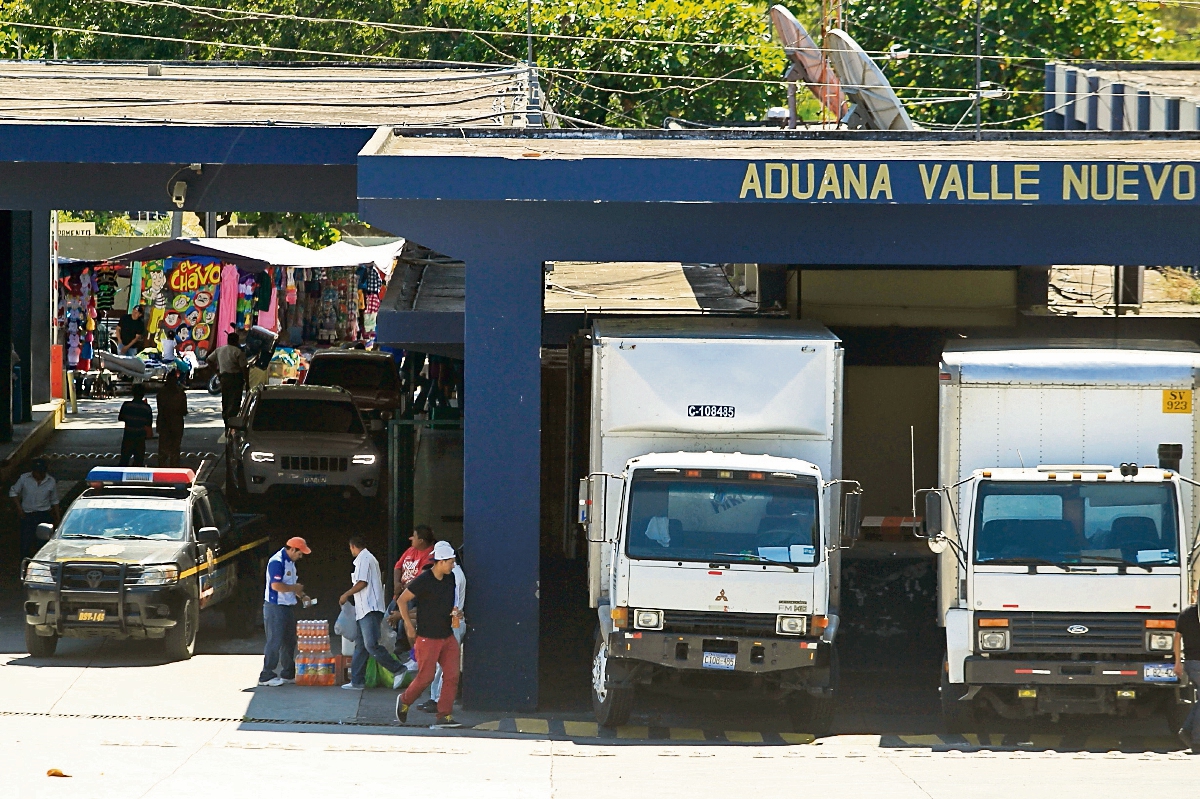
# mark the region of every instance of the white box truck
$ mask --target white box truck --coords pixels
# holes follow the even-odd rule
[[[858,491],[841,496],[841,410],[843,355],[839,340],[820,325],[797,322],[723,318],[677,318],[599,321],[593,327],[590,475],[580,484],[580,517],[589,541],[590,600],[599,617],[593,665],[593,707],[601,725],[619,725],[628,720],[636,686],[763,692],[786,703],[796,725],[813,732],[825,732],[831,721],[838,666],[833,644],[838,625],[839,548],[858,533]]]
[[[1176,721],[1190,691],[1172,671],[1174,621],[1192,595],[1189,571],[1195,496],[1189,476],[1197,475],[1196,416],[1193,400],[1200,350],[1184,342],[961,343],[945,349],[940,370],[939,488],[926,495],[926,520],[930,546],[939,557],[939,621],[946,631],[946,653],[941,682],[942,710],[951,728],[966,728],[981,707],[1007,718],[1068,714],[1143,715],[1160,711]]]

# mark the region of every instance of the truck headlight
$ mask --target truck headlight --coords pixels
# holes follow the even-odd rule
[[[376,463],[376,456],[373,454],[357,454],[352,457],[352,463],[359,465],[370,465]]]
[[[634,611],[634,627],[637,629],[646,629],[655,630],[662,629],[663,625],[663,612],[660,610],[654,610],[638,609]]]
[[[803,616],[791,616],[782,615],[777,616],[776,633],[783,635],[804,635],[807,630],[807,617]]]
[[[979,648],[982,650],[1005,650],[1009,648],[1009,633],[1005,630],[985,630],[979,632],[978,637]]]
[[[25,582],[31,584],[44,584],[55,585],[55,580],[52,568],[49,564],[31,562],[26,567],[24,578]]]
[[[174,565],[146,566],[142,573],[133,583],[135,585],[154,586],[169,585],[177,582],[179,573],[178,567]]]
[[[1171,633],[1149,633],[1147,636],[1147,648],[1152,651],[1172,651],[1174,643],[1174,635]]]
[[[273,463],[275,460],[275,454],[271,452],[259,451],[251,451],[250,456],[251,460],[256,463]]]

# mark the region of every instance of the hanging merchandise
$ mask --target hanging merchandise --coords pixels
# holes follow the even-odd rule
[[[259,311],[256,324],[274,332],[278,332],[278,311],[277,292],[273,284],[269,285],[270,296],[268,306],[266,310]]]
[[[97,267],[97,288],[96,306],[99,311],[108,311],[113,309],[118,286],[117,277],[117,265],[102,264]]]
[[[223,275],[222,266],[215,258],[191,257],[184,259],[168,258],[165,265],[167,276],[166,285],[171,294],[170,304],[162,320],[164,333],[174,339],[179,353],[194,352],[201,361],[213,348],[213,330],[218,321],[217,309]]]
[[[223,346],[228,343],[228,334],[235,320],[238,300],[238,279],[239,275],[237,267],[232,264],[225,264],[221,271],[221,277],[217,318],[217,331],[216,346]]]
[[[143,280],[142,303],[147,310],[147,318],[146,325],[149,338],[153,339],[159,331],[165,314],[169,305],[167,278],[163,261],[146,262],[143,266],[144,275]]]
[[[129,303],[126,311],[131,312],[141,302],[143,287],[143,280],[144,274],[143,263],[134,261],[132,265],[131,281],[129,295]]]

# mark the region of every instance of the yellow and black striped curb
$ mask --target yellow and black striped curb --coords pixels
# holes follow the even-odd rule
[[[1151,736],[1055,735],[1035,735],[1016,733],[969,733],[965,734],[880,735],[880,748],[986,749],[1029,751],[1134,752],[1167,752],[1180,750],[1184,748],[1179,738],[1168,736]]]
[[[796,745],[813,743],[815,735],[803,733],[736,731],[715,731],[692,728],[628,725],[616,727],[602,727],[595,722],[532,718],[507,718],[476,725],[473,729],[482,731],[519,733],[556,738],[580,738],[619,741],[711,742],[739,744],[753,744]]]

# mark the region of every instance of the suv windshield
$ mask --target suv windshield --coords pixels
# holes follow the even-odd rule
[[[633,558],[699,561],[770,561],[813,565],[818,558],[817,493],[815,482],[790,479],[745,479],[744,472],[731,479],[718,479],[715,472],[703,470],[700,477],[682,480],[678,475],[635,476],[632,483],[626,552]]]
[[[340,386],[350,390],[398,390],[397,372],[393,361],[380,358],[332,356],[313,358],[304,384],[313,385]]]
[[[346,434],[363,434],[363,427],[355,406],[349,400],[334,400],[266,397],[259,400],[253,415],[251,429],[260,432],[337,433]]]
[[[118,538],[144,538],[162,540],[183,540],[185,536],[186,503],[181,501],[167,502],[128,498],[124,499],[81,499],[76,501],[65,515],[57,532],[58,538],[87,537]]]
[[[979,485],[975,527],[975,562],[980,563],[1017,563],[1037,561],[1065,564],[1085,563],[1096,564],[1124,562],[1141,565],[1169,565],[1178,563],[1175,490],[1171,483],[1022,483],[985,481]]]

